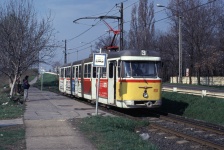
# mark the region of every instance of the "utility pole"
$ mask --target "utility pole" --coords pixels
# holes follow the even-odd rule
[[[64,59],[64,64],[68,63],[67,62],[67,40],[65,38],[65,46]]]
[[[179,18],[179,82],[177,83],[182,83],[182,27],[181,29],[182,23],[182,19],[180,15]]]
[[[120,16],[120,50],[123,50],[123,2],[121,3]]]

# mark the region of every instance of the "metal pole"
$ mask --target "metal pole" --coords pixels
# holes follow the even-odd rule
[[[123,20],[123,3],[121,3],[121,8],[120,12],[121,14],[120,19],[121,17],[120,22],[120,50],[123,50],[123,23],[124,25]]]
[[[181,23],[182,19],[180,15],[179,17],[179,82],[177,83],[182,83],[182,36]]]
[[[64,60],[64,64],[68,63],[67,62],[67,42],[65,38],[65,49]]]
[[[100,72],[101,70],[99,66],[98,68],[98,77],[97,86],[96,93],[97,91],[96,96],[96,115],[98,115],[98,107],[99,95],[100,81]],[[100,49],[100,54],[102,50],[103,49]]]
[[[43,72],[41,72],[41,90],[42,92],[43,82]]]
[[[97,87],[96,100],[96,115],[98,115],[98,105],[99,97],[99,93],[100,79],[100,67],[98,67],[98,76]]]
[[[78,60],[78,49],[77,51],[77,62]]]
[[[181,26],[182,22],[182,18],[179,14],[178,18],[179,20],[179,72],[178,79],[178,83],[182,83],[182,31]],[[158,4],[157,3],[157,7],[163,7],[167,8],[168,7]],[[169,7],[168,9],[170,9]]]

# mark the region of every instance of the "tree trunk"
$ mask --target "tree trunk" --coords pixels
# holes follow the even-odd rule
[[[17,79],[17,75],[15,75],[14,80],[13,80],[10,92],[10,98],[14,97],[13,96],[13,93],[15,85]]]

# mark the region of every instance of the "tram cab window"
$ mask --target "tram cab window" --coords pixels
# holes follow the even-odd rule
[[[132,78],[141,77],[158,77],[157,70],[157,64],[156,62],[148,61],[124,61],[123,64],[123,68],[122,68],[123,70],[122,75],[123,73],[123,77],[129,78],[134,77]]]

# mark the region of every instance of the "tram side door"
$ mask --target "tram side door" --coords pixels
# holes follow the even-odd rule
[[[109,73],[108,76],[108,104],[113,104],[111,105],[115,104],[115,98],[114,100],[115,96],[115,92],[113,91],[117,90],[115,88],[116,85],[115,84],[116,79],[115,72],[115,67],[116,61],[109,61],[109,65],[108,72]]]
[[[78,86],[79,82],[78,79],[79,71],[78,70],[78,66],[75,66],[75,70],[74,83],[74,95],[77,96],[78,94]]]
[[[97,79],[97,72],[95,71],[97,71],[96,67],[93,67],[92,65],[92,69],[91,82],[91,92],[92,98],[91,96],[92,100],[96,100],[96,87],[97,81],[96,83]]]

